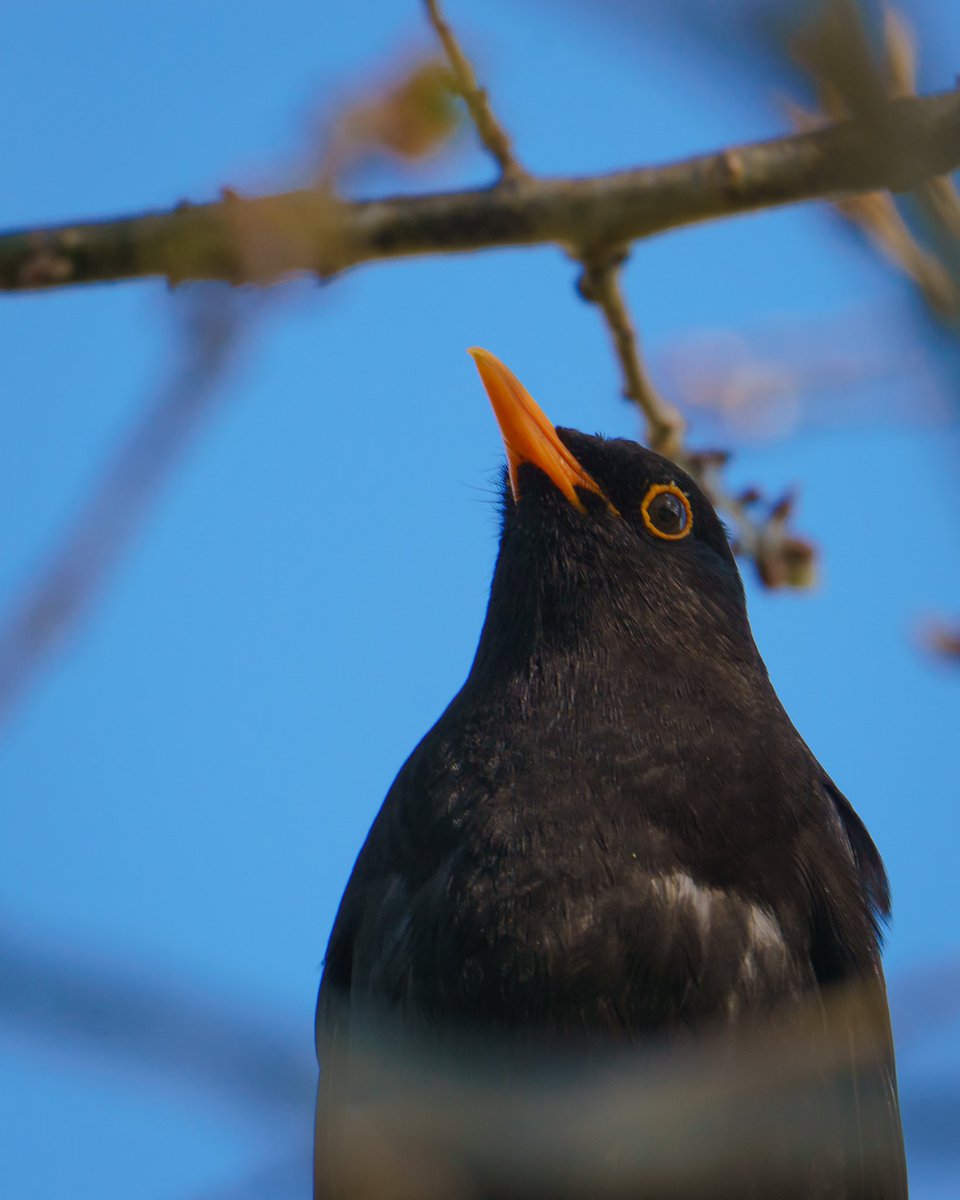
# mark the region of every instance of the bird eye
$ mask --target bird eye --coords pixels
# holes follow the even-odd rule
[[[675,484],[656,484],[649,487],[641,507],[641,513],[644,523],[648,530],[656,536],[666,540],[679,540],[687,536],[692,529],[693,519],[691,507],[687,497]]]

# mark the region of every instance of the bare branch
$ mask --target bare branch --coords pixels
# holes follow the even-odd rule
[[[730,456],[723,452],[692,452],[684,444],[685,421],[679,411],[658,393],[643,366],[637,337],[618,278],[624,261],[622,255],[604,260],[595,259],[586,265],[578,287],[582,296],[599,307],[610,332],[623,377],[623,395],[642,412],[645,426],[644,439],[652,448],[672,458],[694,478],[715,507],[724,512],[733,524],[735,549],[753,561],[763,585],[771,588],[786,587],[807,588],[816,581],[816,554],[811,544],[789,532],[788,524],[792,511],[792,499],[784,498],[759,512],[763,496],[753,488],[737,496],[724,484],[723,471]]]
[[[773,140],[731,148],[670,164],[584,178],[524,179],[509,187],[347,202],[311,190],[247,199],[232,193],[220,202],[85,224],[76,223],[0,234],[0,290],[14,291],[156,276],[178,283],[192,278],[263,284],[300,271],[327,277],[360,263],[399,257],[555,242],[580,257],[689,224],[788,203],[882,189],[906,189],[960,166],[960,92],[925,97],[897,100],[864,118]]]
[[[733,526],[733,544],[735,552],[752,560],[760,580],[767,588],[787,587],[801,589],[812,587],[817,582],[817,554],[814,544],[790,531],[789,524],[796,499],[789,494],[769,503],[758,489],[750,488],[736,495],[724,484],[723,473],[730,457],[728,453],[719,451],[687,452],[677,460],[696,480],[713,505],[727,516]]]
[[[579,282],[580,295],[600,309],[610,333],[623,376],[625,398],[638,406],[645,420],[645,441],[656,451],[676,458],[681,451],[685,422],[679,411],[659,394],[648,377],[641,361],[637,336],[620,285],[620,273],[623,255],[614,258],[596,259],[584,263],[584,270]]]
[[[463,52],[450,26],[442,14],[438,0],[426,0],[427,15],[442,44],[453,74],[456,90],[463,98],[483,144],[499,166],[502,181],[513,182],[527,176],[515,157],[509,135],[493,113],[486,91],[480,86],[470,61]]]

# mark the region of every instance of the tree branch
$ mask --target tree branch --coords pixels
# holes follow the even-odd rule
[[[451,28],[444,18],[437,0],[426,0],[427,16],[443,47],[451,68],[456,90],[465,102],[481,141],[499,166],[502,180],[510,182],[526,177],[526,173],[515,158],[509,136],[494,114],[486,91],[479,84],[470,61],[463,52]]]
[[[620,255],[586,262],[578,285],[581,296],[601,310],[612,339],[615,353],[620,364],[624,382],[623,396],[638,406],[646,421],[645,439],[652,449],[675,458],[681,451],[685,423],[679,411],[661,396],[647,376],[641,360],[637,336],[620,285],[620,272],[624,257]]]
[[[263,284],[300,271],[326,278],[361,263],[389,258],[548,243],[558,244],[582,257],[692,223],[804,200],[886,189],[903,190],[960,166],[960,92],[896,100],[867,117],[799,134],[723,150],[670,164],[583,178],[519,179],[514,186],[350,202],[309,190],[248,199],[229,192],[220,202],[101,221],[0,233],[0,290],[12,291],[159,276],[173,283],[200,278]]]

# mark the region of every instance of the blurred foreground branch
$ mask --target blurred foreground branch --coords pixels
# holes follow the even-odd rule
[[[851,1194],[882,1194],[868,1186],[887,1177],[898,1147],[887,1144],[890,1085],[881,1068],[887,1037],[882,1007],[871,985],[839,986],[769,1023],[758,1022],[732,1036],[717,1031],[687,1043],[667,1039],[631,1046],[553,1047],[550,1054],[509,1037],[471,1037],[465,1029],[429,1046],[379,1012],[366,1018],[351,1009],[349,1056],[329,1046],[323,1060],[339,1081],[333,1132],[326,1144],[334,1176],[344,1195],[391,1200],[455,1200],[480,1194],[557,1200],[588,1195],[598,1200],[642,1196],[650,1200],[757,1195],[785,1198],[813,1195],[809,1147],[831,1146],[850,1171]],[[856,1106],[846,1097],[852,1069],[858,1077]]]
[[[733,1105],[727,1065],[718,1045],[700,1052],[662,1046],[643,1056],[612,1051],[607,1070],[572,1053],[525,1063],[511,1047],[454,1043],[452,1057],[438,1061],[378,1024],[357,1035],[361,1050],[353,1080],[359,1104],[344,1131],[343,1150],[365,1172],[426,1151],[440,1161],[446,1150],[512,1176],[517,1161],[532,1162],[553,1185],[592,1172],[601,1149],[624,1137],[630,1149],[602,1167],[610,1183],[642,1171],[645,1178],[662,1167],[675,1180],[677,1139],[701,1128],[706,1134],[682,1169],[692,1178],[753,1146],[786,1110],[813,1124],[826,1118],[807,1102],[811,1094],[829,1097],[831,1067],[847,1068],[852,1050],[846,1037],[823,1041],[816,1061],[773,1029],[757,1029],[740,1049]],[[64,949],[71,939],[37,930],[18,933],[0,930],[0,1025],[22,1042],[25,1035],[55,1049],[61,1062],[78,1049],[100,1075],[109,1061],[148,1080],[156,1078],[214,1097],[225,1109],[285,1136],[309,1123],[315,1088],[314,1058],[292,1028],[245,1003],[242,997],[211,999],[198,984],[172,986],[167,972],[134,973],[94,947]],[[908,1064],[933,1039],[955,1028],[960,1009],[960,963],[949,959],[891,981],[902,1060]],[[922,1124],[922,1153],[956,1162],[960,1093],[952,1083],[945,1088],[922,1080],[904,1089],[905,1121]],[[253,1184],[277,1173],[305,1179],[304,1163],[285,1143],[281,1154],[248,1182],[208,1196],[258,1195]],[[846,1005],[861,1003],[856,994],[840,990],[829,1000],[828,1014],[841,1024]],[[793,1124],[799,1145],[812,1126]],[[286,1194],[281,1180],[260,1195]],[[716,1104],[718,1088],[729,1104],[722,1113]],[[869,1038],[855,1047],[858,1054],[870,1053]],[[513,1075],[515,1088],[504,1088],[503,1072]],[[411,1179],[424,1163],[411,1162]]]

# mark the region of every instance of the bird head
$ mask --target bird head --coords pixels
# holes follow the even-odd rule
[[[529,392],[501,361],[484,349],[471,350],[505,442],[507,459],[501,544],[481,649],[538,647],[604,646],[612,653],[639,648],[664,664],[695,654],[756,663],[757,654],[747,620],[743,588],[724,527],[695,481],[672,461],[627,439],[607,439],[553,426]]]

